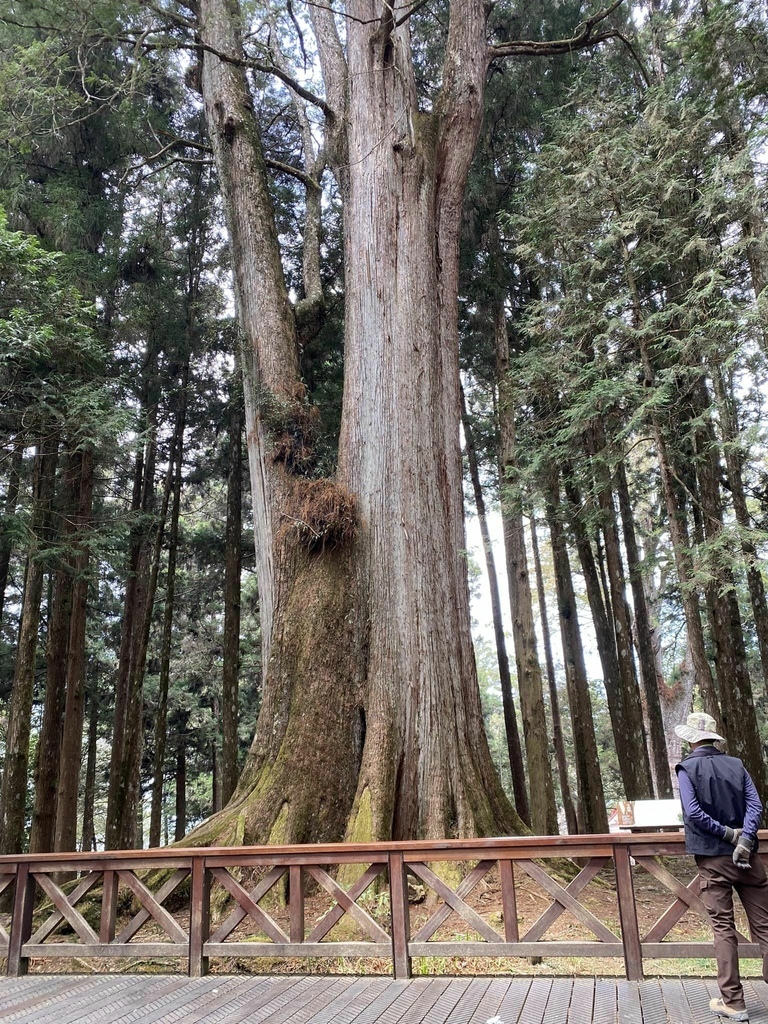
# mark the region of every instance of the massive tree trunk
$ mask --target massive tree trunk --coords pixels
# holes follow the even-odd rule
[[[450,29],[441,108],[433,114],[418,111],[407,25],[394,26],[390,9],[368,0],[350,0],[346,61],[329,18],[318,34],[328,95],[337,97],[330,135],[332,158],[345,200],[346,297],[345,394],[337,479],[310,481],[312,417],[300,382],[295,324],[283,279],[264,163],[245,74],[236,5],[232,0],[204,0],[199,4],[205,110],[222,188],[232,248],[237,306],[245,342],[243,359],[264,652],[264,698],[254,745],[230,805],[195,833],[196,841],[237,835],[250,839],[291,841],[486,834],[522,829],[496,778],[485,736],[470,638],[458,424],[458,238],[465,181],[479,127],[485,70],[483,4],[467,3]]]

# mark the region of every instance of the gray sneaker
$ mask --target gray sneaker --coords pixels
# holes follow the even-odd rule
[[[742,1022],[749,1022],[748,1010],[737,1010],[728,1007],[721,998],[712,998],[709,1002],[709,1007],[712,1012],[718,1016],[725,1019]]]

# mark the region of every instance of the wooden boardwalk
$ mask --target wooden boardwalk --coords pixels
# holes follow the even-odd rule
[[[379,977],[296,977],[211,976],[195,979],[178,976],[105,975],[99,976],[35,975],[0,980],[0,1021],[24,1024],[477,1024],[715,1024],[707,999],[717,992],[713,982],[693,979],[669,979],[638,982],[608,979],[524,978],[421,978],[408,981]],[[768,985],[761,981],[745,982],[751,1024],[768,1024]]]

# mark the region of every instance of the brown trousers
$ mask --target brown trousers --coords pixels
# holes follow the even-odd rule
[[[763,977],[768,983],[768,880],[763,862],[757,853],[752,853],[749,869],[739,869],[733,862],[731,856],[696,857],[701,883],[701,898],[712,922],[717,970],[717,982],[724,1001],[729,1008],[742,1011],[745,1007],[744,994],[740,978],[737,934],[734,921],[733,890],[738,893],[748,919],[752,941],[759,945],[763,958]]]

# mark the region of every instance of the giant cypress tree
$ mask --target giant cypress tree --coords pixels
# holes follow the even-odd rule
[[[345,393],[336,478],[312,478],[312,412],[299,373],[296,318],[288,300],[242,41],[242,13],[235,0],[201,0],[199,7],[203,97],[231,238],[237,303],[243,333],[248,431],[265,654],[264,704],[249,761],[230,806],[200,831],[200,838],[234,835],[241,816],[247,839],[293,841],[472,834],[517,830],[519,823],[495,779],[483,731],[469,631],[458,435],[458,247],[464,188],[482,118],[485,76],[490,61],[510,55],[567,52],[595,41],[606,12],[581,24],[572,40],[487,45],[487,9],[477,0],[450,3],[439,87],[420,95],[415,69],[409,7],[395,8],[375,0],[349,0],[344,46],[329,8],[310,7],[323,75],[327,154],[343,199],[346,260]]]

